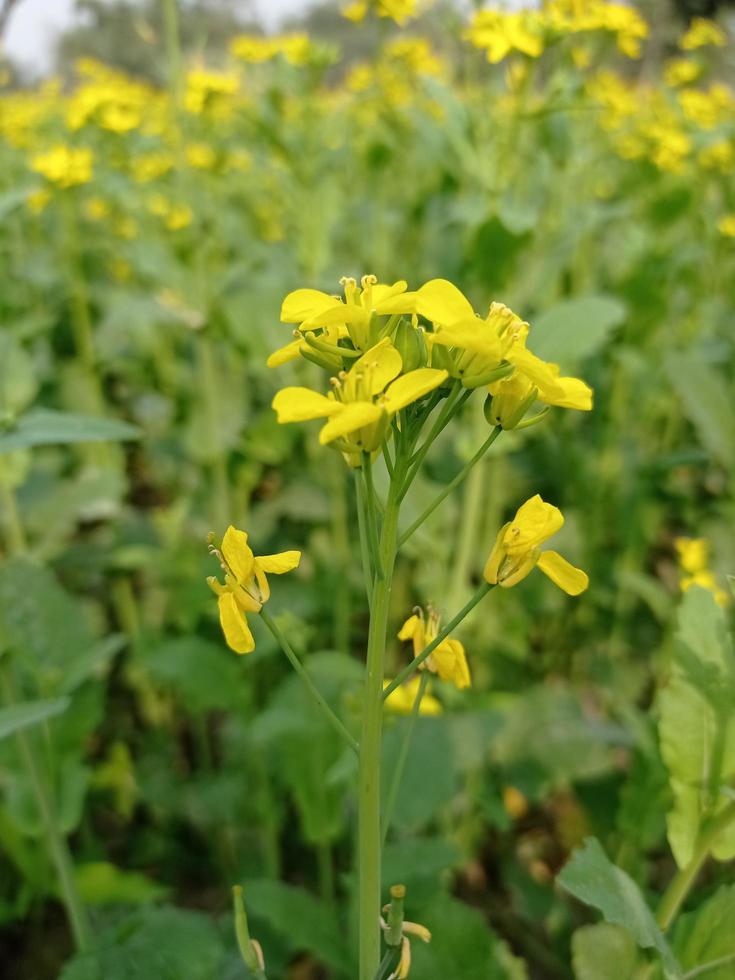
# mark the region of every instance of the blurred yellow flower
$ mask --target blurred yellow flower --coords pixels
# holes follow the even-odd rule
[[[723,47],[727,42],[727,35],[718,25],[711,20],[699,17],[695,17],[692,21],[689,28],[679,41],[679,47],[683,50],[693,50],[705,46],[714,46]]]
[[[418,0],[355,0],[342,9],[342,15],[354,22],[360,22],[371,12],[382,18],[388,18],[401,25],[417,15]]]
[[[214,72],[200,67],[189,70],[185,78],[184,107],[189,113],[197,115],[207,112],[220,116],[227,114],[227,108],[232,96],[237,93],[239,86],[239,76],[233,72]]]
[[[678,87],[682,85],[688,84],[697,79],[701,73],[701,66],[695,61],[685,58],[675,58],[667,61],[664,66],[664,82],[671,87]]]
[[[476,13],[465,35],[471,44],[486,51],[487,60],[491,63],[498,63],[514,52],[521,53],[529,57],[538,58],[544,51],[544,24],[542,14],[535,11],[507,12],[499,10],[481,10]]]
[[[246,613],[258,613],[270,596],[270,589],[266,574],[283,574],[298,567],[301,556],[300,551],[289,551],[267,556],[255,557],[248,543],[248,533],[229,525],[220,548],[211,547],[212,553],[216,555],[224,572],[225,584],[221,584],[216,577],[207,577],[207,583],[218,598],[220,621],[228,646],[238,654],[249,653],[256,648],[246,617]]]
[[[560,588],[573,597],[587,590],[589,579],[585,572],[575,567],[554,550],[541,551],[539,546],[559,531],[564,523],[563,515],[558,508],[543,501],[537,493],[519,508],[514,518],[500,529],[493,548],[484,568],[484,577],[489,584],[509,588],[521,581],[537,566]]]
[[[42,175],[51,183],[60,188],[68,188],[87,183],[93,178],[93,158],[91,150],[87,148],[73,148],[63,145],[58,145],[47,151],[36,155],[31,160],[31,169]]]
[[[173,166],[173,158],[168,152],[158,151],[141,155],[133,158],[130,165],[133,178],[137,183],[147,183],[157,179],[170,171]]]
[[[702,167],[709,170],[715,170],[725,174],[729,174],[735,165],[735,143],[725,140],[720,140],[702,149],[699,154],[698,160]]]
[[[414,677],[399,686],[385,699],[385,707],[394,713],[407,715],[412,713],[415,702],[419,689],[420,681],[419,677]],[[421,701],[418,714],[430,716],[441,714],[442,710],[441,703],[433,696],[426,692]],[[382,688],[386,689],[391,683],[391,679],[385,679]]]
[[[718,604],[724,607],[728,604],[728,594],[719,587],[714,574],[709,567],[710,557],[710,544],[705,538],[699,538],[677,537],[674,542],[680,569],[680,586],[683,593],[695,585],[711,592]]]
[[[735,212],[724,216],[718,221],[718,229],[723,236],[735,238]]]
[[[185,154],[188,164],[194,168],[204,170],[210,170],[214,168],[217,160],[217,155],[213,148],[207,144],[201,143],[193,143],[186,146],[185,150]]]
[[[460,690],[469,687],[471,682],[470,673],[463,645],[460,641],[448,637],[441,642],[425,661],[419,665],[419,670],[427,669],[436,674],[444,681],[452,681]],[[406,620],[398,634],[399,639],[412,641],[415,658],[436,639],[440,631],[440,618],[434,609],[430,607],[426,615],[420,608]]]

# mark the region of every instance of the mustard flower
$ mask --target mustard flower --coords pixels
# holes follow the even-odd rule
[[[372,10],[379,17],[388,18],[401,25],[411,18],[417,15],[418,0],[355,0],[342,9],[342,15],[356,23],[365,19],[368,13]]]
[[[513,519],[501,528],[484,569],[484,578],[488,583],[506,588],[512,587],[523,579],[537,566],[560,588],[573,597],[587,590],[589,579],[585,572],[573,566],[554,550],[540,551],[539,546],[560,530],[565,521],[559,509],[545,501],[537,494],[522,505]]]
[[[300,551],[289,551],[272,555],[255,557],[248,543],[248,533],[229,525],[220,548],[212,548],[224,571],[225,585],[221,584],[215,577],[207,577],[207,583],[218,598],[220,621],[227,644],[235,652],[241,654],[252,652],[255,648],[255,643],[246,618],[246,613],[258,613],[270,596],[270,589],[266,574],[283,574],[298,567],[301,556]]]
[[[715,23],[707,18],[695,17],[692,21],[688,29],[679,41],[679,47],[683,50],[693,50],[706,46],[714,46],[721,47],[727,44],[727,34]]]
[[[710,544],[705,538],[697,538],[679,537],[674,540],[680,571],[680,586],[683,593],[695,585],[711,592],[719,605],[724,606],[728,603],[727,593],[719,587],[714,574],[710,568]]]
[[[84,148],[73,148],[63,145],[58,145],[47,151],[34,156],[31,161],[31,168],[43,176],[52,184],[64,189],[90,182],[93,174],[93,159],[91,150]]]
[[[408,715],[412,714],[420,683],[419,677],[414,677],[400,685],[388,695],[385,701],[386,708],[394,713]],[[418,714],[426,716],[435,716],[441,714],[442,708],[441,703],[432,695],[426,692],[421,701]],[[391,684],[391,679],[385,679],[383,683],[384,690]]]
[[[537,389],[539,400],[551,405],[589,411],[592,406],[592,391],[581,379],[560,377],[559,366],[543,361],[526,348],[529,325],[502,303],[492,302],[485,320],[479,318],[469,302],[459,289],[446,280],[436,279],[428,282],[412,295],[415,311],[433,323],[435,331],[426,338],[433,350],[437,345],[451,349],[451,361],[448,365],[443,359],[437,361],[469,389],[489,384],[514,372],[523,376],[530,386]]]
[[[735,213],[731,214],[727,214],[720,219],[718,223],[718,229],[721,235],[731,238],[735,238]]]
[[[420,368],[402,375],[402,358],[389,339],[385,338],[355,361],[349,372],[341,372],[338,378],[332,378],[333,388],[329,397],[305,387],[287,387],[278,392],[272,402],[279,424],[323,418],[328,420],[320,431],[319,440],[322,445],[343,439],[340,448],[349,454],[357,454],[356,465],[361,451],[374,452],[379,449],[388,431],[390,420],[395,414],[441,385],[448,376],[446,371],[429,368]]]
[[[463,645],[460,641],[448,637],[437,646],[427,659],[420,664],[419,669],[427,669],[436,674],[443,680],[453,682],[459,690],[469,687],[471,682],[470,673]],[[436,638],[440,631],[440,618],[434,609],[429,608],[427,616],[419,607],[405,622],[397,635],[400,640],[412,640],[414,657],[419,656]]]

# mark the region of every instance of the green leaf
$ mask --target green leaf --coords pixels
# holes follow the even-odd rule
[[[80,894],[84,902],[98,905],[121,904],[141,904],[161,899],[167,894],[168,889],[151,880],[146,876],[138,872],[123,870],[108,862],[101,861],[77,865],[75,869],[75,877]]]
[[[133,978],[163,980],[208,980],[222,976],[225,957],[224,945],[215,927],[207,917],[199,913],[169,907],[159,908],[150,907],[137,912],[101,934],[95,948],[85,954],[77,954],[62,971],[58,980],[129,980]]]
[[[679,397],[685,414],[693,424],[703,445],[719,462],[728,467],[735,466],[735,415],[730,388],[721,374],[707,363],[697,351],[681,352],[670,351],[666,356],[664,363],[671,383]]]
[[[676,923],[673,942],[674,949],[684,969],[690,970],[723,960],[720,966],[701,973],[708,980],[731,980],[735,974],[735,945],[733,939],[735,935],[735,885],[721,888],[695,911],[681,915]]]
[[[557,882],[579,900],[600,910],[606,922],[621,926],[628,931],[641,948],[652,948],[659,952],[667,977],[676,978],[681,977],[681,970],[653,915],[638,887],[630,876],[610,862],[596,838],[587,838],[582,848],[576,851],[557,878]]]
[[[0,708],[0,740],[14,733],[37,724],[67,710],[71,700],[67,697],[50,700],[41,700],[21,703]]]
[[[0,454],[27,447],[102,441],[124,441],[140,438],[140,429],[120,420],[89,416],[43,409],[34,409],[21,417],[0,432]]]
[[[524,962],[512,955],[506,944],[489,928],[482,913],[442,892],[430,903],[419,910],[412,907],[410,891],[407,897],[407,919],[419,921],[432,932],[432,940],[428,945],[417,939],[412,940],[412,975],[423,980],[446,980],[451,977],[466,980],[527,980],[528,973]]]
[[[248,881],[245,885],[245,892],[248,915],[253,921],[252,934],[258,936],[257,923],[263,921],[278,938],[282,948],[286,947],[291,953],[311,952],[326,964],[338,970],[349,970],[350,959],[342,934],[340,925],[333,912],[317,899],[304,890],[278,881],[261,879]]]
[[[633,976],[639,958],[635,941],[629,932],[620,926],[604,922],[592,925],[584,926],[575,931],[572,938],[572,958],[575,980],[618,980]]]
[[[731,643],[727,635],[725,615],[709,591],[696,587],[689,589],[682,601],[678,616],[679,629],[670,680],[658,695],[659,728],[662,756],[667,767],[675,804],[667,815],[668,838],[678,866],[683,868],[690,860],[702,822],[727,804],[720,788],[731,784],[735,776],[735,720],[730,709],[735,691],[735,659]],[[711,853],[720,860],[728,860],[735,855],[735,826],[723,831],[714,843]]]
[[[591,295],[565,301],[553,307],[536,318],[532,326],[531,344],[535,353],[543,359],[561,363],[565,371],[571,366],[580,362],[596,353],[604,347],[612,333],[624,320],[626,310],[618,299],[604,295]]]

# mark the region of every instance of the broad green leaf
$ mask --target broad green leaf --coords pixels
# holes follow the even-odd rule
[[[576,980],[620,980],[634,976],[634,972],[639,956],[635,941],[630,933],[623,927],[605,922],[584,926],[575,931],[572,938],[572,961]]]
[[[681,402],[685,414],[693,424],[703,445],[719,462],[728,467],[735,466],[735,410],[733,406],[731,389],[722,374],[705,362],[697,351],[693,350],[685,353],[670,351],[666,356],[664,362],[669,379]]]
[[[0,708],[0,740],[16,732],[32,726],[66,711],[70,703],[70,699],[66,697],[56,699],[25,702]]]
[[[506,944],[491,930],[481,912],[443,893],[438,894],[433,901],[419,909],[412,906],[410,891],[406,902],[407,918],[424,924],[432,932],[432,940],[428,945],[417,939],[412,939],[412,975],[423,980],[447,980],[453,978],[464,980],[527,980],[528,974],[525,963],[511,953]]]
[[[62,970],[59,980],[149,980],[211,980],[222,975],[226,955],[223,941],[211,920],[201,913],[169,907],[159,908],[149,907],[139,911],[106,930],[100,935],[94,948],[88,952],[76,955]]]
[[[722,887],[695,911],[681,915],[675,926],[673,946],[683,968],[688,971],[703,967],[707,964],[721,963],[700,974],[708,980],[731,980],[735,974],[735,886]]]
[[[627,930],[641,948],[652,948],[659,952],[667,978],[681,978],[681,972],[674,956],[638,886],[628,874],[610,862],[596,838],[587,838],[582,848],[576,851],[557,878],[557,882],[579,900],[600,910],[606,922],[620,926]]]
[[[223,643],[214,643],[196,636],[188,636],[172,640],[160,645],[152,645],[144,650],[141,659],[147,673],[158,684],[174,691],[188,711],[197,715],[208,711],[245,708],[248,696],[242,661],[231,653]]]
[[[277,881],[257,879],[245,883],[245,895],[249,918],[253,920],[252,933],[257,936],[257,922],[265,922],[278,939],[281,949],[293,954],[300,952],[310,952],[327,965],[339,970],[349,970],[350,960],[340,924],[333,911],[305,890]]]
[[[0,454],[23,448],[36,446],[105,441],[124,441],[137,439],[140,435],[140,430],[126,422],[118,420],[43,409],[33,409],[0,431]]]
[[[678,618],[679,629],[670,680],[658,695],[659,727],[662,756],[667,767],[675,803],[667,815],[668,838],[677,863],[681,868],[689,862],[703,819],[727,804],[720,788],[735,779],[735,719],[730,708],[735,690],[735,667],[732,646],[727,634],[725,616],[709,591],[694,587],[688,591],[682,601]],[[713,845],[712,852],[720,861],[735,857],[735,826],[724,830]]]
[[[590,295],[567,300],[542,313],[532,324],[530,345],[536,354],[546,360],[561,363],[563,372],[604,348],[613,331],[624,321],[625,308],[618,299],[603,295]]]
[[[100,861],[77,865],[75,869],[75,877],[81,897],[86,903],[99,905],[120,904],[136,905],[162,899],[167,894],[168,889],[153,881],[142,873],[121,869],[108,862]]]

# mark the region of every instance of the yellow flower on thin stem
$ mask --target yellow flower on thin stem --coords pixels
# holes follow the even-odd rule
[[[420,664],[419,670],[427,669],[436,674],[443,680],[453,682],[459,690],[469,687],[471,682],[470,673],[462,643],[456,639],[447,638],[441,641],[426,660]],[[406,620],[398,634],[400,640],[412,640],[414,657],[418,657],[439,635],[441,624],[440,618],[434,609],[430,606],[426,615],[419,606],[413,614]]]
[[[322,445],[340,440],[339,448],[344,452],[358,455],[362,452],[373,452],[379,449],[388,431],[390,420],[396,413],[419,399],[442,384],[448,376],[446,371],[429,368],[420,368],[400,376],[402,365],[402,357],[388,338],[384,338],[355,362],[351,369],[332,379],[333,390],[328,397],[305,387],[287,387],[278,392],[272,402],[280,424],[322,418],[328,420],[321,430],[319,440]]]
[[[557,507],[543,501],[537,493],[519,508],[513,520],[504,525],[499,532],[495,543],[484,569],[484,578],[490,584],[508,588],[523,580],[536,566],[567,594],[574,596],[579,595],[587,589],[589,582],[587,574],[574,566],[553,550],[541,551],[539,546],[560,530],[564,523],[563,515]]]
[[[301,555],[300,551],[289,551],[272,555],[256,557],[248,544],[248,534],[229,525],[219,549],[212,547],[212,551],[218,558],[224,572],[225,582],[224,586],[214,577],[208,577],[207,582],[218,598],[220,621],[228,646],[238,654],[251,653],[255,648],[255,643],[246,618],[246,613],[258,613],[270,596],[270,589],[266,574],[283,574],[298,567]]]

